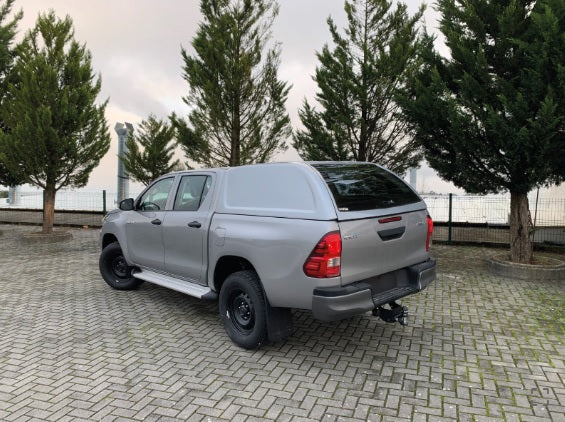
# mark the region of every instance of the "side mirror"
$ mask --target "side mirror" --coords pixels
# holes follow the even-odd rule
[[[119,203],[119,209],[123,211],[130,211],[134,209],[134,199],[132,198],[128,198],[123,200]]]

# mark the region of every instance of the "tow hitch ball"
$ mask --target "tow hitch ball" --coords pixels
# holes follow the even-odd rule
[[[373,316],[379,317],[386,322],[392,323],[397,322],[404,326],[408,324],[407,317],[408,319],[408,308],[397,303],[393,301],[389,303],[390,309],[385,308],[381,306],[375,308],[372,312]]]

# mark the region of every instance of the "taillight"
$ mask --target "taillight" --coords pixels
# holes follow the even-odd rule
[[[432,219],[428,214],[427,219],[427,230],[426,247],[426,251],[429,251],[430,243],[431,245],[431,240],[433,232],[433,221]]]
[[[330,232],[323,237],[317,244],[304,264],[303,269],[305,274],[310,277],[319,278],[328,278],[340,276],[341,264],[341,236],[339,232]]]

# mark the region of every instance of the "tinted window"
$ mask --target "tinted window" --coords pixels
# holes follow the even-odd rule
[[[391,173],[375,165],[357,163],[345,164],[329,164],[320,163],[312,165],[321,173],[333,195],[339,211],[356,211],[394,207],[419,202],[419,198],[406,183]]]
[[[178,188],[173,210],[191,211],[195,211],[197,210],[207,194],[211,184],[211,177],[203,175],[190,175],[186,176],[183,176]]]
[[[156,211],[165,209],[167,201],[174,179],[175,178],[170,178],[162,179],[152,185],[142,196],[139,201],[138,209],[148,211]]]

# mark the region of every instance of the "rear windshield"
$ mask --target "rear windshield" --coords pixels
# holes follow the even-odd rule
[[[364,163],[342,163],[336,164],[312,163],[312,166],[318,170],[325,180],[333,195],[339,211],[358,211],[393,207],[420,202],[419,198],[406,183],[391,173],[377,166]]]

